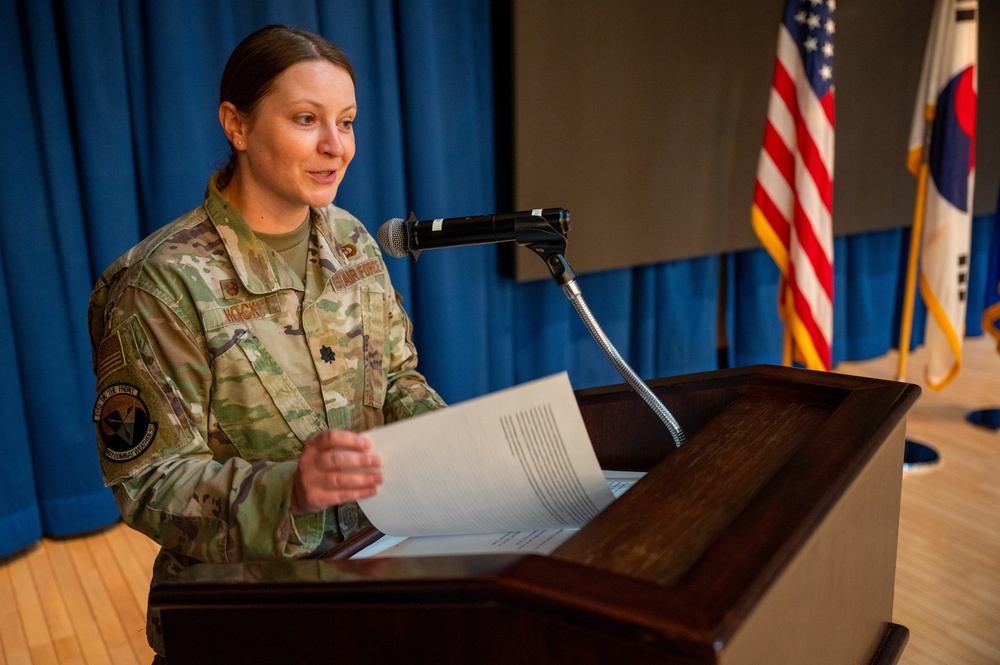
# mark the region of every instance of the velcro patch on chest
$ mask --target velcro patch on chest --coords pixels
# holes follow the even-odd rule
[[[331,283],[335,291],[340,291],[352,287],[359,282],[365,279],[373,277],[384,272],[381,262],[376,258],[372,258],[354,266],[342,269],[333,274],[331,279]]]
[[[264,297],[237,303],[223,307],[207,310],[203,314],[203,319],[205,330],[213,330],[228,325],[241,323],[254,320],[267,318],[281,312],[280,300],[273,294]]]

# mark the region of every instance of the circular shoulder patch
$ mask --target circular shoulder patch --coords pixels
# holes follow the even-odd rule
[[[107,459],[117,462],[126,462],[136,458],[148,449],[155,437],[158,423],[151,422],[148,409],[140,396],[140,390],[128,384],[115,384],[105,389],[98,398],[94,408],[93,421],[97,423],[104,449],[102,453]]]

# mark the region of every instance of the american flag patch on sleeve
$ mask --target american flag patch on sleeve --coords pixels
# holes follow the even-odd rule
[[[112,373],[126,367],[127,363],[120,336],[120,331],[116,331],[107,337],[101,344],[98,351],[98,358],[96,370],[97,381],[99,385]]]

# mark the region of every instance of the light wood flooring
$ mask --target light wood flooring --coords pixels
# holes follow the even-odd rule
[[[145,638],[145,610],[153,560],[158,549],[153,541],[121,524],[96,534],[67,540],[44,540],[27,553],[0,567],[0,665],[47,665],[51,664],[98,665],[150,665],[154,655]]]
[[[924,470],[906,471],[903,478],[894,611],[894,621],[909,628],[911,636],[900,662],[904,665],[1000,665],[1000,433],[965,422],[970,411],[1000,407],[1000,357],[990,336],[964,340],[962,369],[954,381],[939,393],[925,387],[923,380],[924,360],[921,348],[910,360],[907,379],[923,387],[923,393],[907,419],[907,439],[932,446],[940,455],[940,462]],[[838,371],[894,380],[898,355],[894,352],[888,356],[867,362],[842,364]]]
[[[908,419],[907,437],[934,446],[942,460],[931,468],[905,472],[903,482],[894,620],[910,629],[910,639],[901,660],[901,665],[1000,665],[1000,434],[965,422],[970,410],[1000,406],[1000,359],[990,338],[965,340],[965,365],[955,382],[939,393],[926,389]],[[26,554],[0,565],[0,665],[84,664],[145,665],[153,659],[144,634],[144,614],[152,559],[157,551],[151,541],[121,525],[91,536],[59,541],[45,539]],[[893,353],[872,361],[842,364],[836,371],[888,379],[895,378],[897,355]],[[920,384],[923,367],[922,349],[909,359],[909,381]]]

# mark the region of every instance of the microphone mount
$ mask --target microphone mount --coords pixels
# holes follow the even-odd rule
[[[668,429],[676,447],[680,447],[687,437],[673,415],[624,359],[613,345],[589,308],[576,281],[576,276],[563,254],[566,247],[565,237],[561,247],[551,246],[531,247],[545,262],[555,282],[562,287],[565,294],[599,346],[619,373]]]
[[[558,238],[540,240],[524,245],[529,249],[537,254],[545,263],[551,275],[558,285],[564,286],[575,281],[576,275],[564,256],[567,246],[567,242],[565,236],[558,236]]]

